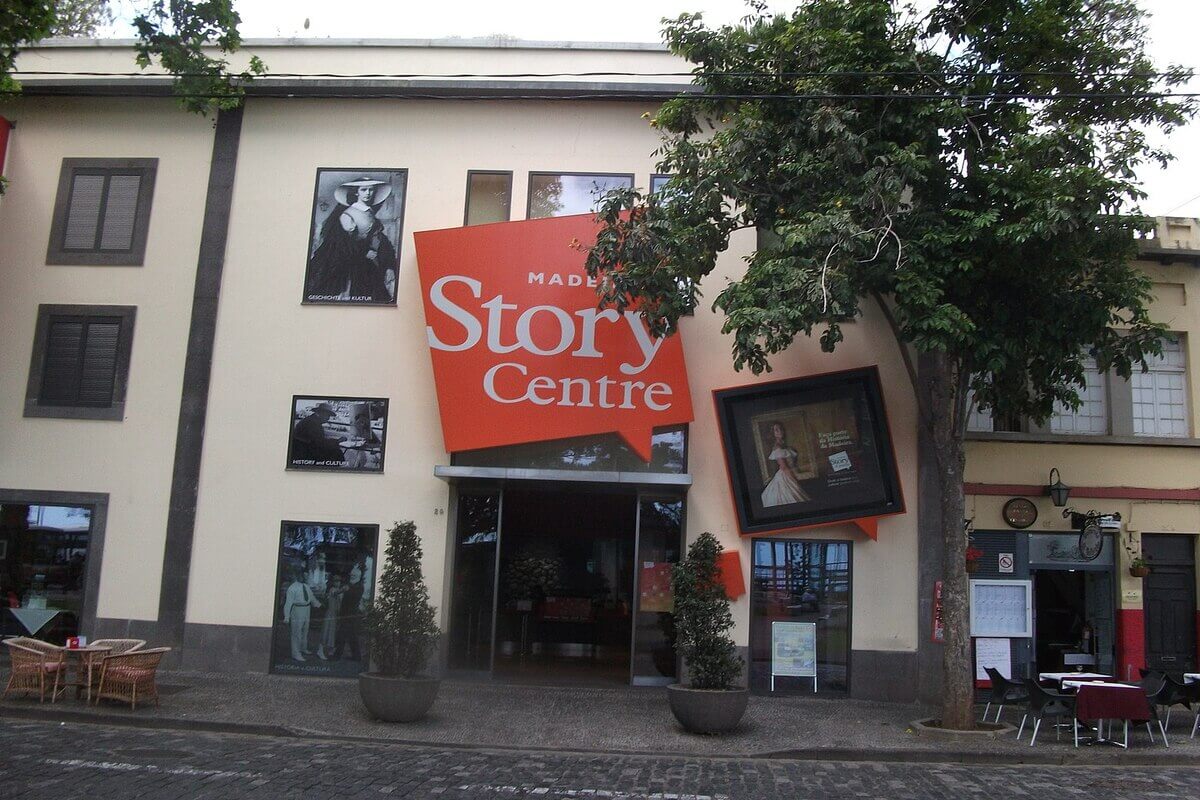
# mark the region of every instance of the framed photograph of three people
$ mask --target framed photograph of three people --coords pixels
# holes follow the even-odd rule
[[[877,370],[873,367],[715,391],[714,396],[732,491],[742,534],[753,534],[903,512],[904,503]]]
[[[283,521],[281,530],[271,652],[271,671],[277,673],[343,677],[355,677],[368,667],[362,618],[373,596],[375,576],[375,559],[379,526],[342,523]]]
[[[395,305],[401,235],[405,206],[407,170],[372,168],[318,168],[316,177],[303,297],[303,304]]]

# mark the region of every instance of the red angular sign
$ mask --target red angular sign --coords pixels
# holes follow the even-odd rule
[[[599,309],[595,286],[583,270],[587,247],[593,244],[598,226],[591,214],[421,232],[414,234],[426,321],[446,451],[451,452],[610,432],[618,433],[642,459],[651,460],[651,429],[690,422],[694,417],[680,335],[660,339],[651,336],[639,312]]]

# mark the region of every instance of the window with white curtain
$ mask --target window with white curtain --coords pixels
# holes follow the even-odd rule
[[[1108,407],[1104,374],[1099,371],[1094,358],[1088,357],[1083,360],[1086,385],[1079,389],[1080,406],[1074,410],[1061,403],[1056,403],[1054,411],[1049,423],[1051,432],[1064,434],[1103,435],[1109,433],[1108,416]]]
[[[973,390],[968,390],[968,402],[969,406],[967,422],[967,430],[973,432],[990,432],[994,430],[994,424],[991,409],[980,409],[975,401],[975,394]]]
[[[1148,372],[1134,371],[1130,381],[1133,394],[1133,422],[1135,435],[1170,437],[1186,437],[1189,431],[1186,386],[1186,366],[1183,342],[1164,340],[1162,355],[1149,361]]]

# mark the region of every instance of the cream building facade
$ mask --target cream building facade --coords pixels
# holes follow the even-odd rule
[[[686,67],[657,46],[459,42],[249,42],[275,75],[255,84],[242,110],[206,120],[177,111],[160,76],[134,77],[129,43],[47,42],[21,54],[25,95],[0,107],[11,128],[4,171],[10,183],[0,206],[0,521],[6,541],[7,633],[130,635],[173,646],[182,667],[350,675],[357,669],[357,596],[369,597],[388,527],[411,518],[422,536],[424,573],[445,631],[442,663],[451,671],[489,671],[498,677],[662,682],[676,669],[660,655],[671,634],[650,588],[685,543],[710,530],[738,557],[746,590],[734,601],[735,641],[750,656],[752,685],[768,690],[771,621],[810,621],[816,632],[819,689],[901,701],[935,691],[939,647],[932,642],[937,532],[921,531],[916,400],[884,315],[869,306],[832,356],[801,339],[761,378],[733,371],[719,316],[701,311],[680,326],[695,419],[670,439],[686,459],[680,469],[531,469],[511,448],[480,455],[445,451],[413,233],[461,226],[477,201],[490,221],[530,216],[547,184],[567,211],[578,180],[653,185],[656,136],[642,116],[686,84]],[[1004,502],[1027,495],[1039,511],[1032,532],[1076,533],[1042,495],[1052,465],[1074,487],[1071,505],[1122,517],[1105,542],[1108,580],[1112,666],[1137,661],[1135,626],[1152,621],[1142,580],[1128,576],[1126,547],[1167,547],[1172,575],[1190,573],[1193,669],[1195,656],[1195,553],[1200,524],[1200,473],[1195,462],[1196,368],[1190,349],[1199,234],[1194,220],[1165,220],[1145,251],[1158,293],[1155,312],[1182,337],[1147,405],[1105,377],[1103,412],[1087,433],[1017,430],[978,417],[968,451],[968,510],[988,554],[1013,553],[1015,576],[1040,582],[1031,536],[1004,522]],[[712,391],[877,367],[904,511],[880,519],[875,540],[849,521],[753,537],[741,536]],[[390,178],[396,254],[394,303],[305,302],[306,268],[332,200],[321,189],[355,177]],[[294,469],[295,430],[323,398],[336,416],[386,399],[386,416],[369,420],[381,439],[378,470]],[[1182,375],[1184,428],[1144,437],[1160,393],[1170,403]],[[739,232],[706,287],[709,297],[738,273],[755,240]],[[535,559],[553,563],[558,582],[523,597],[513,576]],[[289,587],[300,582],[316,598],[302,630],[284,617]],[[1012,648],[1018,672],[1036,654]],[[471,190],[500,185],[503,203]],[[482,543],[488,569],[470,571]],[[1090,582],[1084,612],[1102,602]],[[658,549],[647,554],[652,510]],[[138,211],[113,216],[122,200]],[[89,186],[100,206],[85,209]],[[781,689],[810,686],[783,678]]]

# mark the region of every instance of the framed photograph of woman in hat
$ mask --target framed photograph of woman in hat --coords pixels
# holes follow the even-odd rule
[[[381,398],[310,396],[293,396],[287,469],[378,473],[383,471],[387,424],[388,400]]]
[[[319,168],[317,172],[303,299],[303,303],[394,305],[399,264],[400,238],[403,226],[407,169]]]

